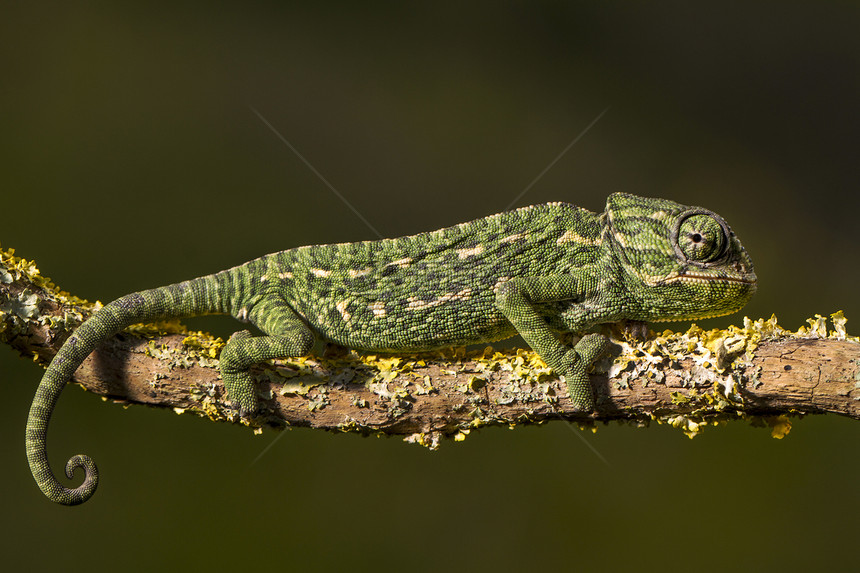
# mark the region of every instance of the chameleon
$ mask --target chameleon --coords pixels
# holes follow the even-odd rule
[[[233,334],[220,353],[219,366],[228,399],[242,416],[253,416],[262,407],[250,374],[250,366],[271,359],[308,355],[316,339],[363,351],[408,352],[502,340],[518,334],[566,383],[572,403],[579,412],[592,413],[596,404],[587,371],[610,348],[608,338],[593,328],[603,323],[702,319],[732,313],[743,307],[755,292],[757,281],[750,258],[724,219],[712,211],[667,200],[613,192],[601,214],[568,203],[556,202],[520,208],[439,230],[391,239],[305,246],[270,254],[230,269],[183,282],[128,294],[101,307],[65,341],[42,376],[30,409],[26,429],[26,449],[31,472],[42,492],[52,501],[68,505],[82,504],[95,493],[99,470],[89,455],[72,456],[64,471],[70,480],[79,467],[86,473],[82,485],[70,490],[56,479],[47,460],[47,426],[60,393],[85,358],[104,341],[132,324],[160,319],[222,313],[256,326],[264,335],[253,337],[247,329]],[[582,335],[572,347],[562,342],[563,333]]]

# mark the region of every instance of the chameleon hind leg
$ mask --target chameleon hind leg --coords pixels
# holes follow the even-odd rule
[[[546,321],[537,311],[532,303],[568,300],[582,300],[588,296],[588,282],[571,275],[553,275],[537,277],[516,277],[499,286],[495,303],[533,350],[538,353],[555,372],[564,377],[573,404],[579,411],[590,412],[594,409],[594,397],[587,370],[608,349],[609,343],[605,336],[595,333],[586,335],[572,348],[563,345],[551,330]]]
[[[238,405],[240,414],[244,416],[251,415],[259,411],[260,403],[250,372],[250,366],[274,358],[303,356],[309,353],[314,343],[314,335],[301,318],[281,299],[265,299],[255,305],[249,316],[250,321],[263,331],[267,336],[254,337],[246,330],[236,332],[228,341],[220,355],[220,370],[229,398]]]

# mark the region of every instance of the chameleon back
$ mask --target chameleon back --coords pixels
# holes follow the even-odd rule
[[[440,347],[508,338],[517,332],[494,304],[497,286],[513,277],[563,273],[598,261],[600,226],[597,214],[566,203],[552,203],[518,209],[436,231],[393,239],[304,247],[276,254],[280,275],[289,277],[283,287],[285,298],[322,338],[350,347],[367,350],[428,350]]]

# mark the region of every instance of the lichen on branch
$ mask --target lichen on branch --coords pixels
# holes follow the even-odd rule
[[[794,333],[779,326],[775,318],[743,321],[743,325],[705,331],[694,324],[684,332],[650,332],[645,340],[638,339],[621,324],[603,328],[614,343],[612,352],[597,363],[591,377],[598,404],[594,414],[580,414],[572,408],[565,385],[533,351],[520,349],[455,349],[418,355],[388,355],[361,353],[330,346],[320,355],[279,360],[254,368],[258,390],[266,408],[254,420],[241,419],[231,408],[218,372],[218,357],[224,341],[202,332],[191,332],[177,321],[135,326],[106,342],[79,368],[73,380],[89,391],[115,402],[145,404],[261,428],[301,426],[370,435],[398,435],[411,442],[435,448],[444,436],[462,440],[473,430],[489,425],[515,426],[564,418],[584,427],[614,420],[646,427],[650,423],[668,424],[693,437],[709,426],[740,418],[771,429],[772,436],[782,438],[790,429],[792,416],[828,412],[860,419],[860,339],[845,333],[846,318],[838,311],[828,318],[818,315]],[[45,366],[72,331],[101,306],[60,290],[51,280],[41,275],[35,264],[0,249],[0,340]]]

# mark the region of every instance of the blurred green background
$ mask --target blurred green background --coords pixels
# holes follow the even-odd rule
[[[809,315],[840,310],[860,322],[858,200],[860,129],[860,5],[852,2],[675,2],[644,7],[638,3],[498,2],[373,3],[199,2],[3,4],[0,20],[0,243],[33,260],[62,287],[85,298],[102,300],[226,268],[265,253],[304,244],[372,239],[374,235],[253,113],[256,108],[385,236],[436,229],[502,210],[606,107],[610,109],[519,202],[569,201],[599,212],[608,193],[624,191],[709,207],[727,218],[755,261],[761,289],[743,314],[765,318],[776,312],[783,327],[798,328]],[[4,347],[0,351],[5,394],[0,433],[5,457],[0,547],[9,570],[122,571],[255,569],[384,571],[505,570],[536,568],[738,571],[844,569],[857,561],[859,425],[836,416],[805,418],[780,442],[742,422],[711,430],[692,441],[674,429],[607,426],[582,436],[609,461],[606,466],[562,423],[514,430],[490,428],[433,452],[398,441],[294,430],[253,463],[278,434],[253,435],[247,429],[140,407],[124,410],[70,386],[54,415],[49,451],[56,473],[71,453],[90,453],[103,472],[94,500],[73,510],[47,503],[31,479],[23,450],[24,421],[41,370]],[[235,325],[227,319],[188,322],[228,335]],[[739,323],[740,314],[705,323],[710,326]]]

